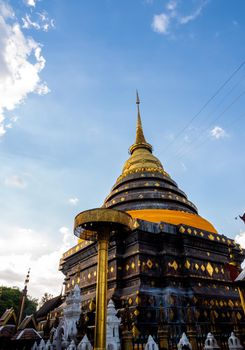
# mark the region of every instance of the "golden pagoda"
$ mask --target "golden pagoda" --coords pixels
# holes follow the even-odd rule
[[[171,341],[174,345],[184,331],[188,333],[190,338],[203,343],[208,332],[215,332],[217,339],[234,330],[242,337],[245,332],[245,320],[237,287],[234,282],[241,270],[240,266],[245,256],[244,252],[235,241],[219,233],[210,222],[200,216],[196,207],[165,170],[160,161],[152,153],[152,146],[145,140],[139,107],[140,101],[137,93],[137,117],[136,140],[130,148],[130,156],[123,166],[122,172],[103,204],[102,208],[126,213],[132,217],[134,222],[129,231],[122,230],[110,235],[109,242],[107,278],[107,300],[112,299],[123,316],[127,310],[127,316],[123,317],[123,327],[131,328],[135,337],[135,341],[150,334],[160,338],[166,348],[171,348]],[[78,283],[82,293],[82,306],[85,311],[92,339],[93,335],[92,329],[95,322],[95,308],[91,308],[91,304],[96,305],[97,258],[98,251],[96,241],[82,241],[61,256],[60,269],[65,275],[66,294]]]

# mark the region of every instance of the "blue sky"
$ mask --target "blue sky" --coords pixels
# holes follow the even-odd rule
[[[143,124],[147,141],[153,145],[155,154],[161,161],[165,169],[199,209],[199,214],[212,222],[219,232],[238,240],[245,245],[244,224],[234,218],[245,211],[245,189],[244,185],[245,163],[244,153],[245,137],[245,64],[241,68],[189,126],[189,122],[209,99],[245,59],[245,4],[243,0],[181,0],[177,1],[153,0],[96,1],[34,0],[1,0],[0,5],[0,121],[0,151],[1,169],[0,178],[1,234],[0,283],[22,286],[27,269],[31,265],[30,294],[40,296],[46,291],[54,294],[60,291],[63,276],[57,273],[58,260],[62,252],[76,243],[72,233],[74,216],[80,211],[100,206],[120,173],[129,147],[134,142],[136,118],[135,89],[139,90]]]

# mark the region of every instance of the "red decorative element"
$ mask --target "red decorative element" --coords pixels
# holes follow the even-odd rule
[[[229,263],[225,265],[225,269],[228,273],[231,281],[236,281],[234,280],[238,277],[239,273],[237,266],[235,266],[231,264],[229,264]]]

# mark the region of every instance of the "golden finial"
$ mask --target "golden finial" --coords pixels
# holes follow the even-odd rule
[[[138,111],[137,122],[136,135],[136,139],[135,143],[138,144],[146,143],[146,142],[143,131],[141,119],[140,113],[140,109],[139,107],[140,101],[137,89],[136,91],[136,102]]]
[[[152,146],[146,141],[144,136],[140,113],[140,109],[139,107],[140,101],[138,92],[136,89],[136,102],[138,113],[137,120],[136,135],[136,139],[134,144],[130,147],[129,152],[131,156],[125,163],[122,172],[121,176],[116,180],[119,181],[124,177],[128,175],[136,172],[153,171],[159,172],[165,175],[165,176],[169,176],[164,170],[162,165],[160,161],[152,154]]]
[[[152,151],[152,146],[146,142],[144,135],[143,130],[141,119],[140,110],[139,106],[140,102],[138,91],[137,89],[136,91],[136,102],[138,114],[137,117],[136,138],[135,142],[130,148],[130,153],[132,154],[133,151],[137,148],[146,148],[151,151]]]

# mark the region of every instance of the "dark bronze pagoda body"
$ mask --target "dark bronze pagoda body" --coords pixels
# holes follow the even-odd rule
[[[158,341],[163,344],[172,340],[176,345],[176,340],[184,330],[191,339],[205,337],[211,330],[218,337],[227,334],[235,329],[240,338],[245,334],[245,319],[237,287],[233,282],[241,270],[240,265],[244,258],[244,251],[232,240],[218,233],[213,225],[199,215],[196,207],[165,171],[161,163],[152,153],[152,146],[146,142],[143,132],[139,108],[139,100],[137,97],[138,113],[136,140],[130,149],[130,157],[125,164],[122,172],[102,207],[128,212],[135,220],[135,226],[129,233],[119,232],[110,239],[108,261],[108,300],[112,297],[118,309],[125,315],[125,305],[127,305],[127,323],[123,327],[128,329],[128,324],[132,324],[141,336],[149,334],[164,337]],[[81,286],[83,308],[89,313],[94,312],[94,303],[96,283],[97,255],[97,247],[95,242],[81,241],[62,256],[60,267],[66,277],[66,293],[77,283]]]

